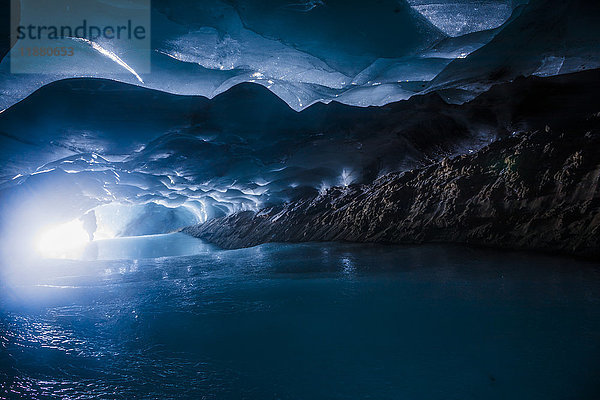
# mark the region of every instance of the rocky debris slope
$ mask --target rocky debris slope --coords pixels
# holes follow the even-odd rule
[[[426,167],[383,176],[371,184],[332,188],[317,196],[253,212],[242,212],[184,229],[186,233],[228,249],[252,246],[267,242],[340,241],[397,243],[448,242],[518,249],[534,249],[600,259],[600,112],[573,124],[571,128],[556,130],[549,128],[517,134],[495,142],[475,153],[444,160]]]

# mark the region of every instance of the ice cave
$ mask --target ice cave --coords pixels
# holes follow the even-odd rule
[[[68,0],[2,0],[0,16],[0,399],[486,399],[600,399],[600,78],[600,3],[596,0]]]

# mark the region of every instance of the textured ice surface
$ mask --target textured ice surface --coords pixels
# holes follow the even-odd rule
[[[100,227],[99,238],[165,233],[206,219],[244,210],[257,210],[266,205],[288,201],[332,187],[371,181],[386,172],[408,168],[433,157],[458,151],[468,144],[476,146],[489,142],[494,136],[493,130],[469,131],[450,115],[432,116],[430,112],[419,112],[404,104],[393,106],[401,109],[357,108],[334,103],[327,105],[317,104],[298,114],[265,88],[254,84],[239,85],[213,99],[179,96],[105,80],[82,79],[56,82],[43,88],[0,115],[0,132],[12,132],[1,136],[0,217],[3,227],[21,237],[31,230],[42,229],[77,218],[95,208]],[[398,83],[383,83],[374,86],[383,104],[402,92]],[[363,86],[345,94],[356,96],[348,101],[361,102]],[[377,73],[382,77],[397,64],[383,63]],[[443,108],[442,99],[432,96],[427,101]],[[445,126],[443,136],[434,126]]]
[[[547,0],[537,0],[519,8],[515,16],[485,45],[463,58],[456,58],[430,82],[428,90],[437,90],[443,88],[460,88],[470,92],[474,95],[496,83],[511,80],[517,77],[530,75],[547,76],[570,73],[600,67],[600,48],[599,44],[600,26],[597,22],[600,17],[600,2],[581,0],[562,2]]]
[[[427,18],[430,22],[449,36],[458,36],[473,32],[496,28],[505,22],[512,12],[512,0],[407,0],[410,5],[421,14]]]
[[[157,0],[152,3],[152,30],[151,73],[139,72],[142,61],[139,53],[126,48],[111,48],[111,43],[64,39],[66,44],[75,47],[78,57],[53,60],[44,74],[10,74],[10,54],[0,62],[0,110],[8,108],[42,86],[54,81],[71,77],[101,77],[177,94],[205,96],[211,98],[242,82],[255,82],[268,88],[295,110],[301,110],[315,103],[335,101],[358,106],[380,105],[407,98],[424,91],[441,88],[467,90],[473,96],[490,85],[481,85],[494,70],[511,69],[510,77],[534,74],[544,76],[575,71],[599,65],[595,6],[579,0],[572,2],[509,0],[388,0],[377,2],[330,0],[246,0],[189,2],[182,0]]]
[[[136,56],[104,44],[72,41],[85,56],[67,64],[60,60],[48,74],[10,74],[10,56],[1,61],[0,67],[0,126],[0,189],[3,210],[8,210],[15,235],[27,236],[29,227],[70,220],[95,207],[102,218],[104,204],[118,204],[123,219],[103,222],[108,237],[166,232],[197,221],[242,210],[251,210],[339,185],[370,181],[387,172],[413,166],[426,154],[421,146],[434,144],[436,156],[455,150],[456,135],[466,129],[446,115],[420,115],[418,106],[390,123],[386,108],[349,110],[336,102],[360,106],[379,106],[438,89],[448,101],[463,102],[498,82],[509,81],[520,75],[550,76],[600,66],[598,20],[600,5],[578,0],[556,3],[549,0],[536,0],[527,5],[499,1],[479,2],[437,2],[261,1],[153,1],[152,73],[138,73]],[[57,82],[31,94],[44,85],[73,76],[102,77],[160,91],[153,91],[102,80],[83,83]],[[484,129],[468,138],[474,146],[491,139],[493,129]],[[210,97],[214,100],[169,95],[163,92]],[[260,84],[282,99],[255,85],[235,86],[246,81]],[[434,7],[437,14],[428,16],[423,7]],[[427,137],[431,131],[443,132],[443,136]],[[105,67],[101,75],[95,71],[99,62]],[[328,108],[315,102],[332,102]]]
[[[279,0],[275,1],[241,0],[225,2],[214,0],[192,3],[183,0],[157,1],[152,3],[152,32],[151,73],[140,72],[143,61],[139,53],[130,49],[111,47],[111,43],[64,39],[60,44],[74,47],[78,57],[57,58],[50,63],[44,74],[14,75],[10,73],[10,54],[0,62],[0,109],[4,109],[21,100],[40,87],[53,81],[71,77],[102,77],[178,94],[201,95],[211,98],[241,82],[256,82],[268,88],[279,96],[294,109],[301,110],[318,101],[326,102],[334,100],[360,106],[377,105],[406,98],[420,91],[420,85],[402,86],[397,83],[429,81],[445,68],[448,59],[462,57],[485,44],[486,40],[465,38],[462,43],[447,42],[441,52],[430,51],[448,36],[448,26],[467,24],[455,32],[465,33],[494,27],[505,21],[512,7],[502,2],[486,2],[474,7],[460,3],[411,5],[405,1],[387,0],[375,3],[360,1]],[[436,16],[449,12],[455,22],[442,24],[425,12],[419,13],[420,7],[437,7]],[[390,66],[381,77],[381,62]],[[376,85],[388,83],[384,93]],[[452,7],[460,7],[458,14]]]

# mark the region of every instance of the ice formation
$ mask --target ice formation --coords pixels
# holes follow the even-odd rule
[[[506,1],[479,1],[456,0],[442,3],[419,0],[387,0],[383,2],[283,0],[274,1],[242,0],[227,2],[215,0],[192,3],[182,0],[152,2],[152,24],[151,73],[142,73],[138,67],[142,62],[133,48],[110,48],[106,42],[64,39],[60,44],[74,46],[77,56],[68,60],[55,60],[43,74],[11,75],[9,53],[0,64],[0,109],[6,109],[45,84],[68,77],[94,77],[111,79],[177,94],[202,95],[211,98],[241,82],[256,82],[268,88],[296,110],[301,110],[318,101],[327,102],[332,100],[361,106],[378,105],[407,98],[423,90],[419,83],[429,81],[443,70],[451,59],[464,56],[486,43],[480,38],[465,38],[463,43],[446,42],[444,54],[430,51],[443,43],[448,36],[457,36],[498,27],[510,16],[513,6]],[[111,2],[118,6],[127,8],[129,2]],[[386,71],[381,70],[382,64],[391,66]]]
[[[497,28],[505,22],[511,14],[514,3],[510,0],[452,0],[448,1],[430,0],[408,0],[408,3],[416,10],[447,35],[454,37],[474,32]]]
[[[78,57],[53,61],[44,73],[20,75],[10,74],[11,54],[7,54],[0,64],[0,109],[6,109],[26,97],[40,87],[54,81],[72,77],[88,77],[105,78],[177,94],[205,96],[211,98],[242,82],[255,82],[266,87],[281,98],[293,109],[301,110],[315,103],[335,101],[358,106],[380,105],[408,98],[433,88],[448,87],[475,88],[474,82],[456,82],[456,72],[450,61],[466,59],[480,48],[485,53],[502,52],[492,40],[512,25],[512,19],[518,26],[533,17],[532,30],[510,33],[509,43],[517,45],[522,35],[543,37],[572,12],[563,8],[573,8],[580,16],[586,12],[577,11],[579,1],[557,4],[550,0],[537,0],[528,5],[526,0],[389,0],[373,3],[354,1],[272,0],[268,1],[248,0],[225,1],[211,0],[195,3],[176,0],[152,2],[151,73],[141,72],[139,53],[129,48],[111,48],[110,44],[99,41],[64,39],[67,45],[74,46]],[[597,51],[589,49],[583,58],[568,57],[557,70],[555,62],[565,54],[533,54],[532,67],[518,68],[514,73],[545,75],[570,72],[598,64]],[[577,35],[578,21],[564,21]],[[485,55],[488,62],[502,63],[502,58]],[[116,6],[128,8],[128,2],[110,2]],[[475,56],[473,69],[481,67]],[[549,18],[553,24],[538,25]],[[539,14],[554,14],[542,18]],[[468,76],[471,81],[481,78]]]
[[[16,232],[67,222],[94,208],[98,214],[104,238],[161,233],[239,210],[251,210],[336,186],[370,181],[387,172],[409,167],[431,155],[415,144],[420,136],[448,153],[456,143],[452,135],[462,130],[452,118],[433,121],[413,110],[400,114],[407,119],[388,122],[385,108],[355,108],[343,106],[380,106],[436,91],[445,100],[458,103],[472,98],[495,83],[509,81],[521,75],[551,76],[600,66],[596,21],[599,5],[580,0],[554,5],[551,0],[519,1],[489,0],[386,0],[374,3],[336,0],[245,0],[189,2],[182,0],[154,0],[152,11],[151,73],[143,73],[135,53],[99,42],[66,39],[84,55],[70,63],[60,61],[43,74],[10,74],[10,53],[0,62],[0,190],[3,224]],[[475,133],[459,146],[472,148],[493,138],[492,130],[468,129]],[[430,124],[443,126],[448,138],[426,138]],[[402,129],[416,132],[410,140],[400,134]],[[103,79],[63,80],[74,77]]]

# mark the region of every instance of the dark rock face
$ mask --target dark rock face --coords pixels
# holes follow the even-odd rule
[[[534,249],[600,259],[600,113],[572,123],[572,128],[544,129],[517,134],[495,142],[474,153],[443,160],[427,167],[387,175],[370,184],[331,189],[317,196],[254,212],[243,212],[184,229],[186,233],[226,248],[246,247],[269,242],[339,241],[398,243],[448,242],[520,249]]]

